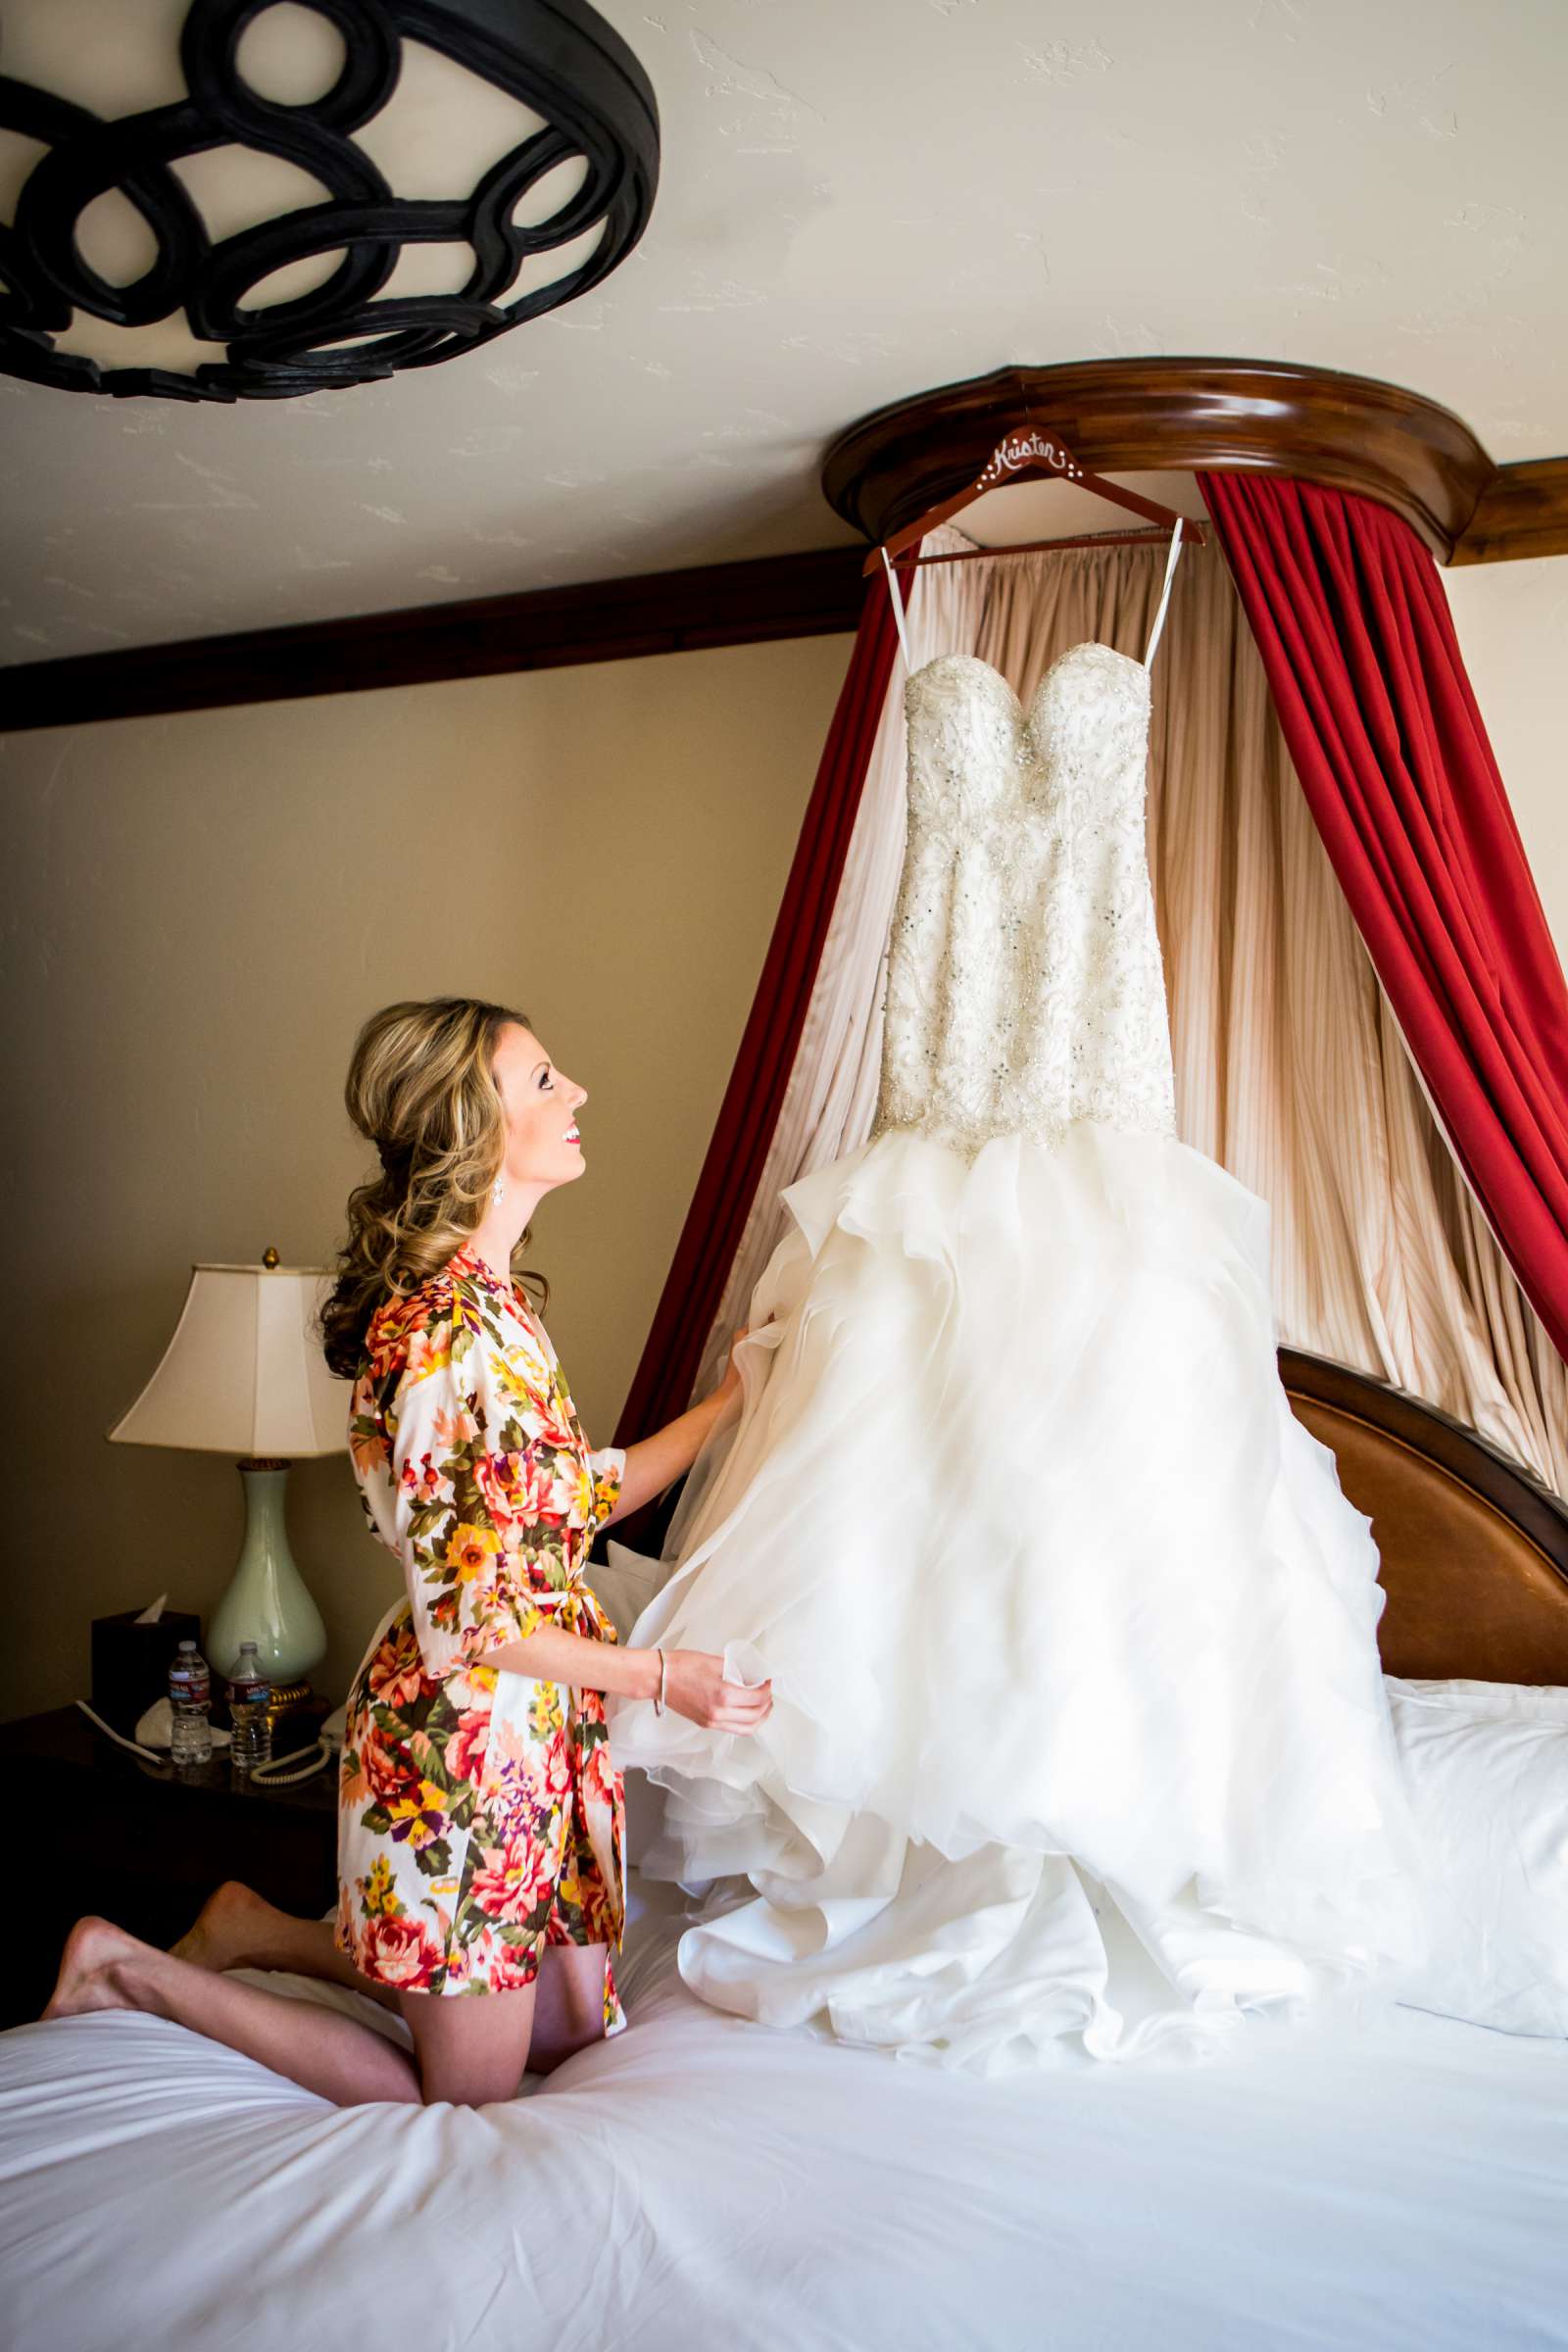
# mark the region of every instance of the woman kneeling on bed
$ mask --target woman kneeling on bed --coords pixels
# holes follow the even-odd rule
[[[351,1118],[379,1151],[382,1176],[350,1196],[350,1236],[321,1324],[327,1363],[353,1382],[349,1440],[366,1514],[403,1566],[407,1590],[375,1633],[349,1696],[339,1796],[339,1901],[334,1923],[290,1918],[237,1885],[222,1887],[172,1954],[157,1951],[99,1919],[77,1923],[46,2016],[120,2005],[163,2015],[240,2050],[341,2105],[386,2100],[480,2104],[513,2096],[526,2068],[541,2072],[624,2024],[611,1959],[623,1920],[623,1796],[608,1743],[603,1692],[645,1696],[721,1732],[754,1732],[771,1710],[771,1688],[729,1685],[715,1654],[623,1648],[581,1574],[595,1530],[643,1504],[680,1476],[739,1390],[734,1364],[710,1397],[637,1446],[590,1451],[550,1340],[510,1269],[539,1199],[585,1169],[575,1121],[586,1092],[556,1067],[522,1015],[481,1002],[439,1000],[387,1006],[361,1031],[345,1091]],[[415,2055],[351,2017],[235,1982],[221,1972],[240,1965],[311,1973],[371,1995],[407,2021]]]

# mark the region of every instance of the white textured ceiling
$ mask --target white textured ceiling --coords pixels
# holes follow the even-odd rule
[[[1385,377],[1450,406],[1501,462],[1568,451],[1567,176],[1563,149],[1568,51],[1566,0],[600,0],[651,74],[663,118],[662,182],[645,240],[602,291],[462,359],[377,386],[232,409],[66,394],[0,378],[0,657],[10,662],[826,545],[848,537],[816,488],[822,447],[845,425],[883,402],[1005,364],[1163,353],[1285,360]]]

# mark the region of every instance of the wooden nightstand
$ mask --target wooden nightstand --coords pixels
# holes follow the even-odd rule
[[[240,1878],[281,1908],[318,1918],[336,1901],[336,1760],[307,1781],[267,1790],[233,1780],[226,1756],[191,1773],[145,1762],[100,1735],[74,1706],[0,1725],[0,1755],[8,1761],[7,1783],[25,1810],[33,1841],[26,1890],[28,1933],[12,1936],[0,1984],[0,2026],[35,2019],[52,1989],[65,1935],[83,1912],[104,1915],[147,1940],[166,1947],[188,1927],[204,1899],[223,1878]],[[310,1741],[288,1736],[286,1723],[276,1737],[276,1753]]]

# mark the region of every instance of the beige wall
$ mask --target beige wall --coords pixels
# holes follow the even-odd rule
[[[7,1090],[14,1141],[3,1162],[12,1318],[7,1636],[0,1714],[31,1711],[87,1692],[87,1621],[158,1593],[208,1614],[231,1573],[242,1526],[235,1469],[219,1458],[107,1445],[103,1433],[156,1365],[197,1258],[324,1262],[367,1156],[341,1107],[352,1036],[365,1013],[394,997],[465,991],[517,1003],[591,1098],[583,1117],[588,1174],[542,1207],[532,1258],[553,1277],[552,1328],[592,1437],[608,1442],[667,1267],[749,1005],[852,641],[836,635],[474,681],[63,729],[0,739],[9,906]],[[346,1456],[297,1464],[289,1482],[292,1545],[330,1629],[317,1687],[340,1696],[375,1619],[397,1592],[397,1567],[365,1528]]]
[[[1568,966],[1568,557],[1459,567],[1443,573],[1461,650],[1561,960]]]

